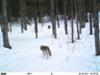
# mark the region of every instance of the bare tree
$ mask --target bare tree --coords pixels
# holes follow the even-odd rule
[[[93,34],[93,26],[92,23],[93,25],[92,19],[93,15],[92,14],[92,2],[94,1],[90,0],[89,0],[90,6],[89,4],[90,13],[89,17],[90,23],[90,35]]]
[[[20,6],[20,10],[21,22],[21,32],[23,33],[24,30],[27,30],[27,28],[26,18],[25,11],[26,13],[25,8],[25,0],[19,0]]]
[[[100,42],[99,35],[99,24],[98,11],[98,4],[96,0],[94,0],[94,31],[95,43],[95,48],[97,57],[99,54],[100,56],[100,43],[99,40]]]
[[[2,28],[3,40],[3,46],[10,49],[12,48],[9,43],[8,32],[8,24],[7,11],[7,1],[6,0],[2,0],[2,13],[3,19],[2,17],[3,21]]]
[[[34,10],[34,18],[35,28],[36,40],[38,37],[38,29],[37,16],[37,10]],[[35,9],[37,7],[36,2],[38,0],[33,0],[35,1],[34,4]]]
[[[1,75],[5,75],[7,74],[2,72]]]
[[[76,14],[75,12],[76,19],[76,23],[77,33],[77,39],[80,39],[80,30],[79,32],[80,28],[79,30],[80,26],[78,22],[79,18],[78,12],[79,14],[79,10],[78,7],[79,9],[78,4],[78,0],[75,0],[75,10]]]
[[[59,19],[59,15],[58,6],[58,2],[59,1],[55,0],[55,3],[56,7],[55,5],[56,9],[56,17],[58,28],[60,28]]]
[[[64,0],[63,2],[64,10],[63,8],[64,16],[64,22],[65,34],[68,34],[68,28],[67,30],[68,24],[67,25],[68,18],[66,10],[66,1],[68,0]]]
[[[74,17],[73,4],[73,0],[70,0],[70,3],[71,7],[70,5],[71,11],[71,40],[73,44],[74,42],[74,26],[73,22],[74,18],[72,17]]]
[[[34,13],[34,18],[35,28],[36,40],[38,37],[38,27],[37,18],[36,14],[37,15],[35,11]]]
[[[50,7],[51,11],[51,17],[52,29],[53,35],[56,40],[57,36],[56,29],[56,24],[54,11],[54,0],[50,0],[50,5],[51,9]]]
[[[32,75],[32,73],[28,72],[27,75]]]

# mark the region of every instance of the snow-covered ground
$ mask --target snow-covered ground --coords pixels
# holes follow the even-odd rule
[[[67,35],[64,34],[64,26],[63,21],[60,21],[60,26],[62,26],[58,29],[57,27],[57,39],[54,39],[52,35],[52,29],[48,29],[48,25],[51,25],[51,23],[45,23],[43,27],[39,24],[39,38],[37,39],[35,39],[34,26],[34,24],[30,26],[28,26],[28,31],[26,31],[22,34],[20,30],[20,27],[15,25],[13,27],[13,32],[9,34],[10,43],[13,48],[13,49],[10,50],[3,47],[2,46],[2,34],[0,31],[0,71],[5,72],[85,72],[96,72],[100,71],[100,57],[96,57],[95,54],[94,39],[94,35],[89,35],[89,24],[87,23],[85,28],[82,30],[81,39],[82,40],[77,40],[76,31],[76,26],[74,23],[75,29],[75,34],[74,38],[75,42],[73,45],[71,42],[71,28],[70,21],[68,28],[69,34]],[[46,45],[50,47],[52,54],[52,56],[48,59],[44,58],[42,53],[40,50],[40,45]]]

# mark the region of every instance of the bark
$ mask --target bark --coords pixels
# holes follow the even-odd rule
[[[95,16],[94,23],[94,27],[95,25],[94,30],[95,42],[96,51],[96,55],[100,55],[100,51],[99,44],[100,46],[99,39],[99,25],[97,19],[98,21],[98,17],[96,12],[94,16]]]
[[[54,11],[54,0],[50,0],[51,12],[51,17],[52,29],[53,35],[56,40],[57,37],[56,28],[56,24]]]
[[[73,0],[71,0],[70,5],[71,3],[71,40],[73,44],[74,42],[74,24],[73,23],[74,17],[73,4]]]
[[[78,21],[76,25],[77,25],[77,39],[80,39],[79,27]]]
[[[6,0],[2,0],[2,7],[3,19],[3,25],[1,26],[3,26],[2,30],[3,38],[3,45],[6,49],[7,48],[11,49],[12,48],[9,43],[8,30],[8,25],[7,12],[7,7]]]
[[[57,2],[58,4],[57,0],[55,0],[56,2],[55,1],[56,7],[56,17],[58,28],[60,28],[59,19],[59,15],[58,17],[59,13],[58,15],[58,9]]]
[[[20,10],[21,22],[21,31],[23,34],[24,30],[27,30],[27,25],[25,17],[26,19],[25,11],[26,13],[25,8],[25,0],[19,0],[20,4]]]
[[[100,45],[99,40],[100,42],[99,37],[99,23],[98,12],[97,1],[94,1],[94,31],[95,43],[96,56],[100,55],[100,46],[99,48]]]
[[[66,0],[64,0],[63,4],[64,2],[64,22],[65,34],[68,34],[68,28],[67,30],[68,24],[67,23],[68,19],[66,11]]]
[[[78,0],[75,0],[75,8],[76,16],[75,14],[76,18],[76,23],[77,35],[77,39],[80,39],[80,32],[79,29],[80,31],[79,27],[80,29],[79,24],[78,22],[79,18],[78,16],[80,15],[78,15],[79,11],[78,2]]]
[[[23,31],[24,28],[23,17],[22,15],[21,17],[21,31],[23,34],[24,30]]]
[[[56,16],[58,28],[60,28],[59,17],[57,14]]]
[[[9,27],[10,32],[12,32],[12,28],[13,22],[13,17],[10,16],[9,19],[10,20]]]
[[[41,7],[39,13],[40,13],[39,17],[39,21],[41,24],[42,27],[43,25],[43,9]],[[39,3],[40,7],[42,4],[42,0],[40,0]]]
[[[90,13],[90,18],[89,16],[90,22],[90,35],[94,34],[93,33],[93,29],[92,22],[92,13]]]
[[[34,16],[35,28],[36,40],[38,37],[38,29],[37,16],[37,10],[34,11]],[[37,7],[36,2],[38,0],[35,0],[35,5],[34,3],[35,9]]]
[[[73,19],[71,19],[71,40],[73,44],[74,42],[74,28]]]
[[[6,73],[1,73],[1,75],[6,75]]]
[[[1,31],[2,33],[3,26],[3,22],[1,17],[0,20]]]
[[[38,37],[38,26],[36,13],[35,11],[34,21],[35,23],[35,28],[36,40]]]
[[[12,32],[12,24],[10,22],[9,27],[10,32]]]

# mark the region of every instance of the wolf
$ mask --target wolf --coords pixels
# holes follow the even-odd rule
[[[47,46],[43,45],[39,47],[41,48],[40,49],[45,57],[48,59],[48,57],[52,55],[50,48]]]

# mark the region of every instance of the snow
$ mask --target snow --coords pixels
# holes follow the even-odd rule
[[[79,40],[77,40],[76,31],[76,26],[74,23],[75,31],[74,29],[75,33],[75,44],[71,43],[71,29],[70,20],[68,23],[69,26],[68,27],[69,34],[67,35],[65,35],[64,30],[64,26],[63,21],[60,21],[60,26],[62,26],[58,29],[57,27],[57,39],[54,39],[52,35],[52,29],[48,29],[48,25],[51,25],[51,23],[49,22],[44,23],[44,25],[42,28],[40,23],[39,25],[39,36],[37,40],[35,37],[34,28],[34,24],[33,24],[30,26],[28,26],[28,31],[24,31],[24,33],[22,34],[20,29],[19,24],[15,24],[13,27],[12,33],[9,32],[10,45],[14,48],[10,50],[3,47],[2,46],[3,41],[2,40],[2,33],[0,32],[0,69],[1,72],[85,72],[99,72],[100,70],[100,59],[99,55],[97,58],[95,55],[94,36],[95,35],[89,35],[89,23],[87,23],[85,28],[83,29],[82,30],[81,39]],[[42,53],[40,50],[40,46],[42,45],[46,45],[50,47],[52,54],[52,56],[48,59],[44,58]]]

